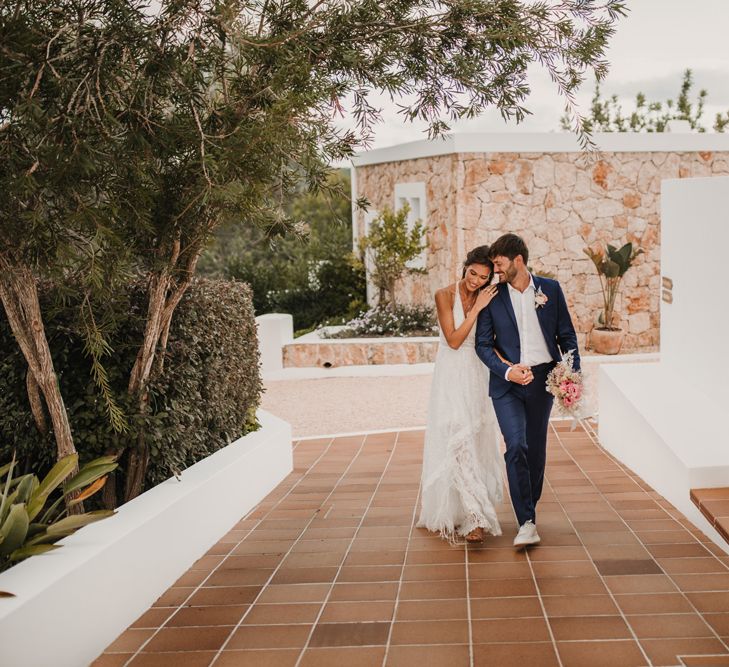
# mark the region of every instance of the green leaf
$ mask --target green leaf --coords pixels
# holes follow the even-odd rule
[[[614,278],[619,276],[621,268],[619,264],[612,260],[609,259],[604,261],[603,268],[603,274],[608,278]]]
[[[103,465],[107,464],[116,463],[118,458],[116,455],[105,455],[92,460],[86,463],[81,469],[82,470],[88,467],[91,467],[99,465]]]
[[[39,484],[37,477],[31,474],[29,474],[22,477],[17,490],[17,501],[21,503],[26,503],[29,501],[32,494],[37,488]]]
[[[3,521],[9,510],[11,503],[8,499],[12,478],[12,472],[16,462],[15,452],[11,461],[8,465],[7,477],[2,497],[0,501],[0,525]]]
[[[16,489],[6,498],[0,511],[0,526],[3,523],[9,514],[11,509],[16,503],[17,498],[18,494],[18,490]]]
[[[25,546],[15,550],[9,555],[9,559],[14,562],[17,562],[34,555],[38,555],[62,548],[61,546],[52,544],[38,544],[36,545]]]
[[[29,526],[29,521],[25,504],[17,504],[12,506],[6,519],[0,528],[0,536],[3,540],[0,543],[0,555],[7,555],[22,545],[25,541]]]
[[[49,472],[40,484],[35,493],[34,498],[46,497],[69,476],[77,465],[78,458],[78,454],[74,453],[63,458],[58,461]]]
[[[57,517],[59,513],[57,511],[64,501],[64,496],[59,496],[49,508],[44,513],[39,523],[45,525],[53,522]],[[37,511],[34,515],[29,514],[31,521],[38,515]],[[44,506],[43,504],[40,509],[42,510]]]
[[[49,535],[44,525],[44,530],[38,533],[31,538],[26,540],[25,546],[33,546],[48,543],[52,543],[57,541],[68,535],[72,534],[73,531],[67,533],[53,534]]]
[[[64,494],[67,495],[84,487],[94,482],[101,477],[116,469],[119,465],[113,462],[109,464],[105,464],[93,466],[86,466],[64,486]]]
[[[49,526],[46,531],[46,535],[68,535],[74,532],[84,526],[99,520],[112,516],[115,512],[112,510],[98,510],[79,515],[73,515],[65,518]]]

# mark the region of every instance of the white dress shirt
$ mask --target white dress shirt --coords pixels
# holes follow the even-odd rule
[[[552,358],[540,326],[536,310],[535,300],[536,290],[532,276],[530,273],[530,282],[528,287],[522,292],[507,283],[510,297],[516,319],[519,334],[521,355],[520,363],[530,367],[551,362]],[[506,370],[505,379],[507,379],[510,368]]]

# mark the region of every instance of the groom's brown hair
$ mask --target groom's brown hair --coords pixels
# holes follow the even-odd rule
[[[528,263],[528,249],[522,238],[515,234],[509,233],[503,235],[496,240],[490,247],[489,255],[491,259],[499,256],[506,257],[512,262],[517,255],[521,255],[525,265]]]

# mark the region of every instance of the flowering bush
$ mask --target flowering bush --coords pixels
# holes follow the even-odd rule
[[[324,336],[331,338],[368,337],[379,336],[430,336],[436,334],[438,330],[435,316],[433,310],[427,306],[396,306],[391,308],[385,307],[376,307],[360,314],[355,318],[346,323],[344,330]]]
[[[561,360],[549,374],[546,383],[546,390],[555,397],[555,403],[557,411],[560,415],[572,417],[577,421],[587,417],[584,385],[582,373],[573,368],[573,351],[571,350],[562,356]]]

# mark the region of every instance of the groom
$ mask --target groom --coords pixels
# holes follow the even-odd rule
[[[576,336],[561,287],[557,281],[532,275],[527,268],[528,250],[523,240],[515,234],[504,234],[491,246],[489,255],[500,278],[497,295],[478,315],[476,335],[476,352],[490,370],[489,392],[506,446],[505,458],[511,499],[520,528],[513,544],[520,547],[539,543],[540,539],[536,529],[536,505],[541,495],[544,476],[548,424],[553,398],[546,390],[545,384],[548,373],[568,350],[574,350],[574,367],[579,370],[580,361]]]

